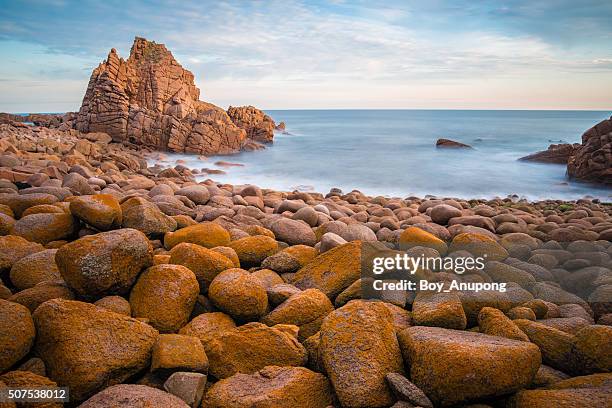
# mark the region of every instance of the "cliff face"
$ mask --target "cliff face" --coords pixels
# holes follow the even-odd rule
[[[612,117],[599,123],[588,130],[582,136],[582,143],[573,156],[569,159],[567,168],[568,174],[572,178],[608,184],[612,184]]]
[[[120,58],[114,48],[110,51],[108,58],[93,71],[76,122],[76,129],[83,132],[106,132],[117,142],[127,141],[163,150],[200,154],[229,153],[238,151],[245,147],[253,148],[252,140],[272,142],[274,122],[260,110],[251,107],[241,108],[248,116],[235,123],[222,108],[199,100],[200,90],[195,86],[193,74],[181,66],[163,44],[158,44],[136,37],[127,60]],[[273,127],[269,130],[268,119]],[[258,135],[252,139],[249,135]]]

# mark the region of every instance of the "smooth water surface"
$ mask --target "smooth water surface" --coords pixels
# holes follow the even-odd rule
[[[531,199],[577,199],[588,195],[610,201],[612,188],[567,181],[565,166],[516,161],[521,157],[547,148],[550,143],[579,142],[583,132],[598,122],[611,116],[607,111],[522,111],[428,110],[281,110],[267,112],[276,122],[285,121],[289,134],[276,133],[274,144],[262,151],[241,153],[233,156],[211,157],[205,161],[198,161],[196,156],[169,154],[169,164],[180,158],[193,168],[218,168],[213,163],[218,160],[241,163],[245,166],[226,168],[227,174],[209,176],[217,181],[238,184],[252,184],[280,190],[307,189],[326,193],[332,186],[347,191],[358,189],[366,194],[400,196],[431,194],[467,198],[485,198],[514,194]],[[446,138],[472,145],[475,149],[436,149],[435,143],[438,138]]]

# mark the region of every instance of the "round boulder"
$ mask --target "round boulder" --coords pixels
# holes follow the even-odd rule
[[[122,211],[119,201],[113,195],[107,194],[92,195],[75,197],[70,203],[70,212],[84,222],[101,231],[106,231],[120,227],[122,220]]]
[[[151,244],[143,233],[133,229],[122,229],[86,236],[61,247],[56,254],[56,263],[65,282],[81,296],[94,297],[116,294],[123,294],[129,291],[141,270],[151,265],[153,257]]]
[[[151,267],[140,275],[130,294],[129,300],[132,312],[135,317],[143,317],[149,319],[149,323],[161,332],[166,333],[176,332],[187,323],[196,301],[199,291],[199,286],[195,274],[187,268],[180,265],[162,264]]]
[[[256,320],[265,314],[268,303],[266,288],[260,280],[243,269],[233,268],[222,272],[214,278],[210,286],[208,294],[210,299],[214,305],[237,320],[242,321]]]

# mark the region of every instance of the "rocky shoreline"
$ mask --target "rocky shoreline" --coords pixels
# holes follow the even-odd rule
[[[251,186],[220,184],[208,179],[197,184],[192,171],[184,166],[147,167],[148,149],[125,142],[118,143],[105,133],[85,133],[11,122],[0,126],[0,296],[0,387],[70,386],[71,403],[66,406],[99,407],[118,406],[219,407],[349,407],[474,406],[543,407],[562,402],[573,407],[606,407],[612,397],[612,270],[612,206],[594,200],[532,202],[510,198],[461,200],[452,198],[376,197],[333,189],[328,193],[282,192]],[[433,282],[504,282],[509,291],[383,292],[382,301],[363,300],[363,255],[370,245],[410,255],[452,258],[468,255],[488,255],[484,269],[458,274],[451,270],[421,270],[417,276]]]
[[[191,73],[180,66],[164,46],[137,38],[126,61],[113,52],[93,73],[80,112],[64,115],[0,116],[0,393],[7,388],[70,387],[70,407],[365,407],[608,407],[612,396],[612,206],[596,199],[527,201],[512,197],[468,200],[448,197],[383,197],[333,189],[327,193],[277,191],[257,186],[221,184],[210,179],[195,181],[199,171],[180,164],[174,166],[148,165],[147,159],[160,157],[160,150],[212,154],[259,148],[272,141],[276,124],[255,107],[222,109],[201,101]],[[440,260],[439,266],[420,267],[406,281],[432,283],[444,290],[381,290],[371,297],[373,254]],[[567,166],[606,179],[610,169],[601,171],[601,142],[609,143],[610,129],[601,124],[587,135]],[[0,402],[0,407],[61,407],[62,402],[23,403]],[[480,258],[483,268],[463,265],[457,269],[459,259]],[[450,290],[460,283],[469,288],[503,286],[504,290]],[[397,283],[394,271],[380,276],[387,283]],[[440,146],[466,147],[446,140]]]

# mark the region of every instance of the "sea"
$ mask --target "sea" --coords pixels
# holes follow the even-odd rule
[[[276,123],[286,122],[286,132],[276,132],[274,140],[265,150],[199,159],[197,155],[168,154],[165,164],[172,165],[181,159],[190,168],[212,168],[227,171],[222,175],[199,175],[198,179],[211,178],[218,182],[236,184],[255,184],[262,187],[288,191],[315,191],[325,193],[335,186],[345,192],[356,189],[366,194],[395,197],[424,196],[428,195],[470,199],[514,196],[531,200],[596,198],[608,202],[612,201],[612,187],[568,180],[565,165],[517,161],[521,157],[545,149],[552,143],[579,143],[584,131],[612,115],[612,111],[458,110],[267,110]],[[441,149],[434,146],[438,138],[445,138],[471,145],[473,149]],[[221,167],[213,164],[221,160],[241,164],[235,167]]]

